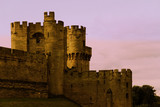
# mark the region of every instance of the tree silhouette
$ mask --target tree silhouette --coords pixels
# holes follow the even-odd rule
[[[142,87],[140,86],[135,86],[132,88],[133,102],[133,106],[145,104],[149,105],[153,105],[153,104],[156,100],[155,91],[157,91],[153,89],[155,88],[149,85],[143,85]]]

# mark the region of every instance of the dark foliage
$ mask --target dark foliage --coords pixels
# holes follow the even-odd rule
[[[134,107],[135,106],[145,104],[149,105],[153,105],[155,103],[153,102],[157,102],[156,101],[155,91],[157,91],[153,89],[155,88],[149,85],[144,85],[142,86],[135,86],[132,88],[133,102]]]

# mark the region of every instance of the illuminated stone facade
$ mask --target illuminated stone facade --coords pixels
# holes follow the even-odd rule
[[[101,70],[97,72],[89,69],[89,64],[92,54],[92,49],[86,45],[86,28],[82,26],[80,27],[75,25],[64,27],[64,23],[61,21],[56,21],[55,19],[54,12],[45,12],[44,15],[43,27],[40,22],[36,22],[35,24],[24,21],[22,23],[18,22],[11,23],[11,49],[2,47],[0,47],[0,94],[1,94],[0,98],[19,98],[17,97],[26,98],[46,98],[56,96],[64,96],[69,99],[79,104],[84,107],[132,107],[132,73],[130,69],[122,69],[120,73],[117,69],[113,70]]]

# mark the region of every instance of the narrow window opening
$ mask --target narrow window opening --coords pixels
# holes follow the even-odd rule
[[[40,43],[40,38],[36,38],[36,43]]]
[[[35,34],[31,36],[35,39],[36,39],[36,43],[40,43],[40,40],[45,37],[44,36],[43,34],[38,32],[39,33],[35,33]]]
[[[71,60],[71,54],[69,54],[69,60]]]
[[[126,84],[126,88],[128,88],[128,81]]]
[[[129,95],[128,97],[128,93],[126,93],[126,99],[128,99]]]
[[[92,101],[92,97],[90,95],[90,101]]]
[[[107,94],[112,94],[112,93],[111,89],[108,89],[107,92]]]
[[[78,60],[79,54],[80,53],[76,53],[76,58],[74,59]]]
[[[85,47],[85,41],[83,41],[83,47]]]
[[[75,59],[75,53],[72,53],[72,60]]]

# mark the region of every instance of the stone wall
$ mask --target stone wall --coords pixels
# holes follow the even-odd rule
[[[27,29],[27,22],[25,21],[23,21],[21,25],[19,21],[17,22],[11,23],[11,48],[14,49],[20,50],[27,51],[27,32],[28,34]]]
[[[43,25],[42,27],[40,22],[36,22],[36,24],[31,23],[30,22],[27,30],[28,34],[28,42],[27,49],[28,47],[28,52],[35,53],[44,53],[45,51],[44,47],[45,45],[44,34],[44,30]]]
[[[47,88],[47,83],[45,82],[32,82],[20,80],[14,80],[0,79],[0,98],[47,98],[48,94],[47,91],[48,93]]]
[[[78,73],[79,72],[88,71],[89,69],[89,63],[91,56],[92,53],[91,48],[86,46],[86,28],[82,26],[80,27],[77,25],[72,25],[71,28],[68,26],[66,27],[67,31],[67,67],[70,68],[77,68]]]
[[[50,13],[44,12],[44,27],[45,45],[45,52],[48,56],[48,70],[49,68],[48,77],[49,95],[52,96],[63,95],[63,82],[64,76],[63,78],[64,72],[64,71],[66,63],[66,57],[65,59],[66,53],[66,29],[64,27],[64,22],[59,20],[58,23],[56,22],[54,12],[48,12]]]
[[[33,54],[18,50],[11,49],[2,47],[0,47],[0,88],[1,86],[0,91],[1,95],[0,97],[24,97],[47,97],[47,92],[48,88],[47,83],[47,62],[45,56],[40,54]]]
[[[118,72],[118,70],[100,70],[99,72],[93,71],[91,71],[80,73],[71,69],[73,70],[66,71],[65,74],[64,92],[65,96],[75,101],[80,104],[84,107],[131,107],[131,97],[132,79],[132,74],[130,70],[123,69],[121,72]]]
[[[132,107],[132,97],[131,93],[132,85],[132,72],[128,69],[124,69],[120,72],[117,70],[100,70],[99,72],[93,71],[89,71],[89,65],[90,59],[92,55],[92,48],[86,46],[86,28],[82,26],[73,25],[70,27],[64,27],[64,22],[60,21],[56,22],[54,12],[44,12],[44,22],[42,27],[40,22],[36,22],[36,24],[31,23],[30,22],[28,26],[26,21],[23,21],[21,25],[20,22],[11,23],[11,49],[0,47],[0,94],[1,94],[0,98],[7,97],[23,97],[38,98],[42,98],[50,96],[64,95],[70,99],[80,104],[84,107]],[[45,55],[42,54],[45,53]]]

